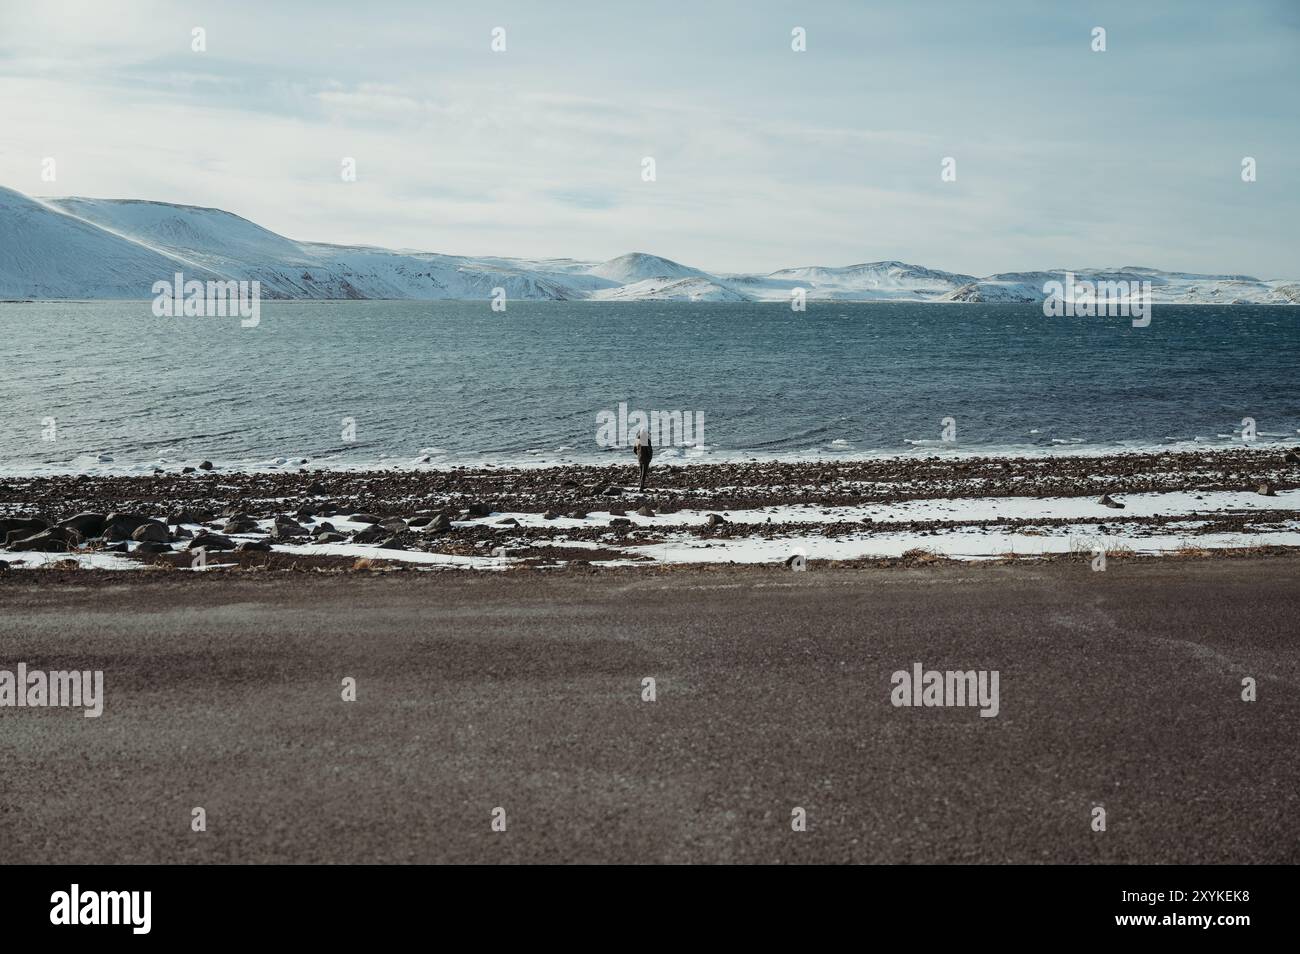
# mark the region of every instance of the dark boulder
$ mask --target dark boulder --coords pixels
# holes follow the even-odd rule
[[[209,550],[231,550],[235,549],[236,544],[228,538],[218,534],[202,531],[189,542],[187,549],[192,550],[204,549]]]
[[[352,542],[362,544],[378,543],[379,541],[387,539],[391,534],[383,528],[376,525],[371,525],[353,534],[352,538]]]
[[[79,514],[59,522],[58,526],[74,530],[83,538],[97,537],[101,535],[106,525],[106,515],[88,512]]]
[[[293,519],[283,515],[274,518],[274,528],[273,532],[280,537],[308,536],[311,532]]]
[[[145,514],[125,512],[111,512],[105,518],[104,528],[101,535],[110,536],[110,531],[115,539],[129,538],[137,527],[150,522],[152,518]]]
[[[32,518],[13,517],[0,519],[0,533],[7,534],[13,531],[28,531],[33,534],[51,527],[49,522],[41,518]]]
[[[165,543],[169,542],[170,536],[166,524],[151,520],[138,526],[132,532],[131,537],[135,542]]]
[[[65,552],[74,548],[82,542],[80,537],[73,529],[54,527],[33,534],[26,530],[11,531],[6,538],[6,544],[9,550],[40,552]]]

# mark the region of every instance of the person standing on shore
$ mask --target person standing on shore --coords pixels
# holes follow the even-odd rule
[[[641,428],[637,433],[632,448],[638,461],[640,472],[640,490],[644,492],[653,452],[649,431],[645,428]]]

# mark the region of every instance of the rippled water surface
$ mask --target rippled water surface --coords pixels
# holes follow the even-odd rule
[[[154,318],[148,302],[0,304],[5,369],[0,384],[0,468],[131,468],[206,460],[262,466],[281,458],[342,466],[410,462],[425,454],[438,464],[603,459],[612,453],[597,444],[597,414],[626,402],[631,409],[702,412],[705,446],[659,452],[703,459],[804,454],[923,453],[957,450],[1102,450],[1124,446],[1233,443],[1245,417],[1255,419],[1262,442],[1300,443],[1300,307],[1156,307],[1150,327],[1134,329],[1127,319],[1047,318],[1033,305],[811,304],[803,315],[777,304],[511,303],[502,315],[481,302],[263,302],[260,325],[245,329],[233,318]],[[956,443],[940,442],[944,417],[954,419]],[[355,420],[355,441],[344,440],[345,417]]]

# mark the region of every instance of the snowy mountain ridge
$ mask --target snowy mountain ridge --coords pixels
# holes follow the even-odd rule
[[[1042,302],[1047,282],[1063,281],[1066,269],[1001,273],[981,278],[895,261],[873,262],[840,267],[800,266],[764,273],[711,273],[645,252],[632,252],[604,262],[478,257],[292,240],[224,210],[152,201],[79,198],[36,199],[0,186],[0,300],[49,299],[149,299],[153,283],[183,272],[188,280],[259,280],[264,299],[341,299],[486,300],[501,288],[510,300],[786,302],[801,288],[809,301]],[[1205,275],[1128,266],[1118,268],[1072,269],[1077,281],[1149,281],[1155,303],[1300,304],[1300,280],[1263,280],[1239,274]]]

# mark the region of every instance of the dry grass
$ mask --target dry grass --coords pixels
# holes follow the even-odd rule
[[[924,548],[918,547],[907,550],[901,555],[900,559],[909,565],[928,565],[943,562],[945,558],[934,551]]]

